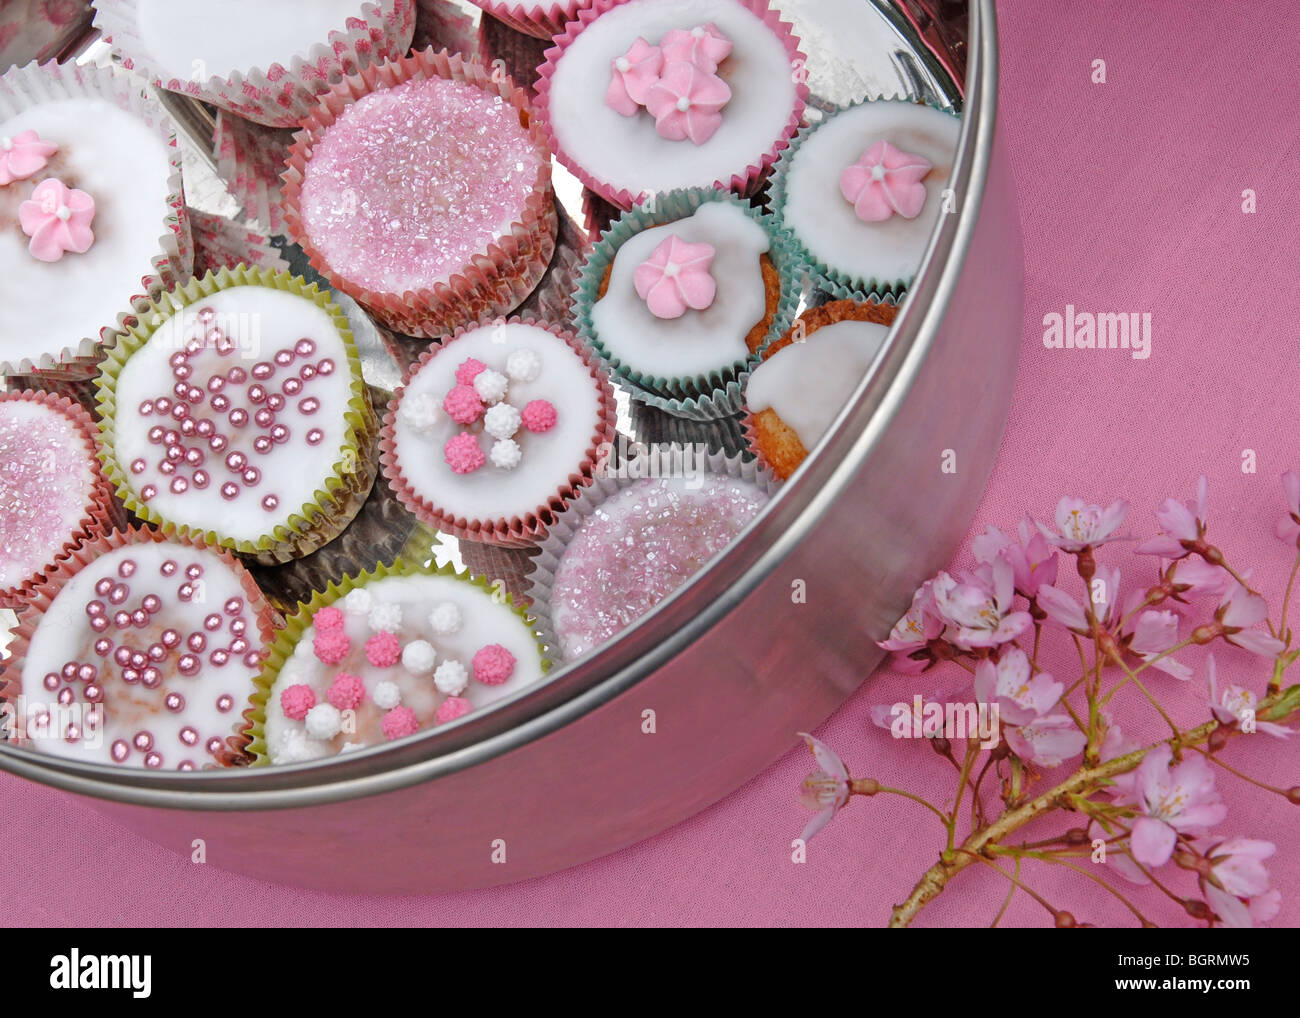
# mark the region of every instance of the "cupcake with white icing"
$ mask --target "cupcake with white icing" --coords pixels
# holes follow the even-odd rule
[[[454,537],[523,546],[540,538],[559,511],[592,479],[598,457],[614,437],[616,413],[614,395],[608,377],[571,332],[527,319],[510,319],[463,329],[424,354],[410,369],[384,417],[380,446],[383,471],[399,501],[422,521]]]
[[[135,68],[158,86],[208,102],[260,124],[291,128],[308,115],[317,97],[343,78],[372,64],[401,56],[411,44],[415,26],[416,0],[220,0],[94,0],[95,22],[125,66]]]
[[[312,284],[292,275],[240,266],[190,282],[150,309],[108,357],[97,380],[96,402],[101,415],[101,459],[120,496],[132,512],[171,533],[192,536],[275,565],[308,554],[340,534],[365,500],[377,472],[372,447],[378,426],[362,380],[358,354],[344,313]]]
[[[252,752],[259,763],[286,764],[317,760],[442,727],[540,681],[549,666],[529,620],[508,595],[490,589],[485,582],[445,568],[420,567],[401,562],[346,579],[302,605],[273,646],[253,699]]]
[[[820,441],[863,379],[885,343],[898,308],[891,302],[840,300],[804,312],[793,325],[764,351],[762,362],[748,377],[745,394],[746,413],[742,426],[750,451],[780,479],[788,479]]]
[[[949,192],[961,121],[948,112],[901,99],[863,102],[840,111],[800,133],[789,150],[782,155],[773,178],[772,201],[774,211],[824,285],[837,297],[904,292],[914,278],[941,213],[952,211]]]
[[[606,232],[587,258],[576,294],[576,314],[580,336],[595,349],[611,372],[627,385],[633,397],[675,415],[702,421],[728,415],[740,409],[742,381],[765,345],[781,333],[793,312],[798,294],[790,273],[793,261],[786,238],[772,227],[770,219],[725,191],[671,192],[626,213]]]
[[[4,279],[0,311],[0,372],[56,375],[71,382],[91,375],[105,343],[111,343],[141,304],[189,275],[192,267],[192,247],[181,182],[181,165],[171,124],[157,104],[143,95],[143,82],[120,70],[50,64],[11,68],[0,77],[0,278]]]
[[[803,57],[790,27],[765,0],[596,0],[557,36],[537,83],[538,107],[558,158],[593,191],[624,210],[648,194],[695,187],[716,187],[750,194],[800,125],[808,91]]]
[[[566,24],[574,19],[580,11],[590,6],[593,0],[470,0],[476,5],[493,17],[517,31],[542,39],[548,39],[561,32]]]

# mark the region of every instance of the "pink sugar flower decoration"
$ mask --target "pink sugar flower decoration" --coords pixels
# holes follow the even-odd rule
[[[690,62],[678,61],[666,65],[661,77],[649,90],[645,106],[655,118],[658,134],[668,140],[679,141],[689,139],[694,145],[703,145],[717,132],[722,122],[721,111],[732,97],[731,88],[718,75],[701,70]]]
[[[503,645],[496,644],[483,647],[474,656],[472,660],[473,673],[476,680],[488,685],[500,685],[507,681],[513,673],[516,662],[515,656]]]
[[[484,413],[484,406],[476,390],[469,384],[461,383],[452,388],[443,401],[443,409],[451,419],[463,425],[472,424]]]
[[[439,724],[453,721],[471,712],[472,706],[467,699],[460,697],[448,697],[439,707],[435,714],[435,721]]]
[[[66,252],[85,253],[95,241],[91,226],[95,213],[95,202],[89,194],[80,190],[70,189],[57,179],[47,179],[36,187],[30,198],[19,206],[19,219],[22,230],[30,239],[29,250],[33,257],[45,262],[59,261]]]
[[[364,700],[365,688],[362,678],[352,674],[342,672],[337,675],[327,693],[327,698],[331,705],[340,710],[353,710]]]
[[[680,318],[688,309],[703,310],[711,307],[716,296],[716,283],[710,271],[717,250],[709,243],[690,243],[671,235],[658,245],[648,260],[637,266],[634,272],[634,285],[638,294],[657,318],[668,320]]]
[[[806,842],[822,829],[850,799],[849,773],[847,768],[835,752],[823,743],[806,733],[798,733],[805,741],[819,768],[803,779],[799,797],[800,804],[817,811],[800,836]]]
[[[882,139],[867,149],[857,161],[843,172],[840,179],[840,189],[844,198],[852,204],[859,219],[867,223],[885,221],[895,214],[911,220],[919,215],[926,200],[926,190],[922,181],[932,168],[932,164],[921,156],[903,152]]]
[[[555,407],[548,400],[531,400],[521,412],[521,422],[528,431],[535,433],[544,433],[554,427],[558,420],[558,415]]]
[[[708,73],[715,73],[718,67],[733,51],[733,42],[720,31],[713,22],[686,30],[673,30],[664,36],[660,45],[665,62],[685,61]]]
[[[664,62],[660,47],[652,45],[639,36],[627,52],[611,62],[611,79],[606,98],[607,105],[623,116],[634,117],[646,103],[650,87],[658,81]]]
[[[400,659],[402,649],[400,640],[394,635],[387,631],[381,631],[368,639],[365,645],[365,652],[367,660],[373,667],[389,667],[395,664]]]
[[[308,713],[316,704],[316,695],[310,686],[303,684],[294,684],[281,691],[280,702],[284,715],[293,720],[301,721],[305,719]]]
[[[35,130],[26,130],[12,137],[0,137],[0,186],[5,186],[15,181],[28,178],[46,166],[49,158],[57,151],[57,145],[40,140],[39,136]]]
[[[1150,751],[1136,770],[1125,800],[1137,806],[1140,814],[1131,828],[1131,849],[1137,861],[1148,867],[1160,867],[1169,860],[1174,850],[1178,834],[1199,835],[1224,819],[1228,812],[1215,787],[1215,775],[1203,756],[1188,754],[1178,766],[1171,766],[1173,752],[1167,744]]]
[[[386,712],[381,721],[381,729],[385,737],[391,740],[415,734],[419,728],[418,720],[414,712],[408,707],[398,706]]]
[[[454,472],[461,475],[472,473],[485,465],[486,457],[479,445],[475,436],[467,432],[462,432],[448,440],[444,447],[444,458]]]

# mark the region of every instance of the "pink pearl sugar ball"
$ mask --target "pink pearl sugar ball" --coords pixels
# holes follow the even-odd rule
[[[439,724],[450,722],[471,712],[472,706],[467,699],[460,697],[448,697],[439,707],[435,715],[435,721]]]
[[[507,681],[513,673],[516,662],[514,655],[502,645],[494,644],[482,648],[473,656],[472,665],[475,679],[487,685],[500,685]]]
[[[414,734],[420,727],[414,711],[407,707],[399,706],[388,711],[384,716],[381,722],[381,728],[384,735],[387,739],[391,740]]]
[[[295,684],[283,690],[280,697],[281,707],[285,715],[291,719],[301,721],[305,719],[308,713],[316,704],[316,695],[309,685],[302,684]]]
[[[365,694],[365,687],[361,678],[355,675],[347,673],[339,673],[327,693],[327,697],[330,703],[339,710],[353,710],[363,701]]]

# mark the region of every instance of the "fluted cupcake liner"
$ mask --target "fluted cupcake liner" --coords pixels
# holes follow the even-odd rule
[[[688,458],[698,467],[702,456],[705,474],[750,482],[771,497],[782,483],[764,467],[752,459],[715,450],[704,451],[675,443],[663,443],[635,449],[632,457],[614,466],[605,458],[593,484],[586,489],[558,516],[534,558],[526,595],[540,631],[549,642],[547,646],[553,660],[562,662],[563,657],[554,625],[551,602],[556,571],[566,548],[583,525],[607,499],[651,476],[683,476]],[[649,473],[656,461],[659,474]]]
[[[199,539],[206,545],[227,548],[267,565],[289,561],[311,553],[341,533],[366,499],[375,479],[377,466],[374,450],[379,424],[368,399],[361,372],[360,361],[345,314],[314,284],[283,272],[239,266],[233,270],[224,268],[171,291],[152,307],[107,356],[98,379],[96,399],[100,414],[100,457],[107,474],[127,508],[138,517],[160,527],[165,534]],[[210,530],[199,532],[185,524],[163,518],[137,496],[114,449],[114,417],[118,410],[115,389],[119,374],[131,356],[143,346],[162,323],[176,313],[220,291],[242,285],[269,287],[309,299],[330,314],[347,351],[352,392],[343,415],[348,425],[342,454],[314,494],[314,500],[305,504],[284,523],[255,541],[229,537]]]
[[[170,150],[170,172],[168,178],[166,208],[158,210],[158,251],[142,267],[137,291],[121,294],[121,312],[111,321],[102,323],[95,335],[58,337],[48,342],[48,348],[29,356],[0,360],[0,373],[48,375],[70,382],[93,377],[104,350],[134,322],[136,315],[169,288],[190,277],[194,253],[182,183],[182,162],[174,128],[163,110],[148,94],[141,79],[117,69],[72,63],[49,63],[10,67],[0,78],[0,121],[43,103],[76,98],[102,99],[137,117],[164,140]]]
[[[554,252],[557,223],[547,143],[524,94],[506,77],[448,51],[427,50],[368,69],[349,77],[320,99],[296,136],[283,177],[284,217],[290,236],[306,253],[311,265],[337,289],[347,293],[389,327],[404,334],[432,339],[449,334],[464,324],[508,313],[524,302],[544,274]],[[472,84],[513,104],[543,158],[523,215],[460,272],[433,287],[399,293],[384,293],[356,284],[335,270],[314,243],[303,222],[300,201],[305,174],[314,145],[350,104],[372,92],[430,76]]]
[[[62,414],[70,420],[87,445],[94,471],[93,493],[85,508],[85,513],[69,532],[67,539],[45,565],[20,581],[0,590],[0,607],[19,609],[31,600],[34,588],[46,579],[58,563],[68,558],[76,547],[125,524],[125,515],[120,505],[115,502],[113,487],[104,475],[95,450],[97,446],[97,427],[90,415],[79,403],[65,396],[45,391],[27,389],[0,394],[0,403],[18,401],[42,404]]]
[[[242,209],[246,218],[272,235],[284,235],[280,173],[284,166],[292,139],[292,130],[264,127],[223,111],[218,111],[214,142],[219,174]]]
[[[400,559],[390,565],[381,564],[373,569],[332,582],[323,590],[317,591],[290,616],[270,647],[261,671],[254,681],[256,687],[246,716],[249,720],[247,752],[252,756],[254,766],[267,766],[271,764],[265,739],[266,706],[281,670],[312,623],[317,611],[338,601],[352,591],[388,577],[422,575],[451,576],[481,588],[506,605],[531,629],[537,642],[542,672],[548,672],[552,664],[544,654],[545,644],[538,636],[536,621],[510,594],[484,578],[457,571],[449,565],[436,566],[430,562],[422,564]]]
[[[519,2],[515,0],[470,0],[493,17],[517,31],[542,39],[549,39],[562,31],[565,25],[576,17],[580,11],[590,6],[592,0],[538,0],[534,2]]]
[[[554,46],[546,52],[546,61],[540,68],[536,89],[539,112],[549,143],[557,158],[592,191],[601,198],[624,210],[632,208],[642,196],[598,179],[564,149],[555,133],[550,107],[551,79],[567,48],[585,28],[603,14],[630,0],[593,0],[591,5],[581,10],[554,38]],[[769,170],[799,128],[810,92],[804,75],[796,75],[796,99],[788,119],[779,136],[755,160],[733,174],[729,179],[711,182],[714,188],[733,191],[743,196],[752,196],[764,185]],[[792,25],[781,19],[779,12],[772,8],[768,0],[736,0],[759,17],[782,42],[789,56],[792,75],[805,65],[806,59],[799,49],[799,39],[793,34]],[[606,82],[601,82],[598,86],[603,93]]]
[[[895,279],[857,278],[829,266],[815,257],[784,218],[788,174],[800,148],[819,129],[835,117],[832,112],[817,123],[804,126],[799,130],[773,168],[769,192],[769,205],[781,231],[789,237],[789,241],[812,281],[818,288],[838,299],[859,299],[902,295],[912,283],[914,275]],[[874,102],[916,102],[908,97],[892,95],[869,98],[842,108],[836,113]],[[957,114],[943,106],[917,102],[930,107],[957,118]]]
[[[372,0],[358,4],[357,17],[349,19],[346,28],[330,32],[328,38],[318,40],[304,53],[290,57],[287,65],[277,63],[228,76],[208,75],[199,60],[191,77],[181,79],[169,76],[142,38],[140,0],[93,0],[96,11],[95,23],[126,67],[139,71],[157,86],[205,101],[255,122],[276,127],[293,127],[310,113],[317,96],[325,92],[344,75],[352,74],[373,63],[401,56],[410,45],[415,25],[416,0]],[[249,32],[258,31],[256,23],[247,26]]]
[[[267,600],[251,576],[229,552],[184,535],[167,536],[155,529],[131,527],[97,535],[73,549],[33,590],[19,614],[5,669],[0,674],[0,702],[16,702],[23,690],[22,673],[31,642],[43,616],[64,586],[83,569],[91,565],[103,554],[131,545],[145,542],[178,544],[215,553],[238,578],[248,605],[254,607],[260,641],[265,648],[271,645],[284,621]],[[247,749],[251,724],[250,709],[246,708],[242,714],[243,722],[236,733],[225,739],[226,748],[217,758],[221,766],[239,766],[247,764],[250,759]]]
[[[395,423],[405,390],[412,377],[433,357],[453,346],[456,339],[471,329],[464,327],[440,344],[425,352],[407,372],[384,417],[380,443],[380,459],[383,474],[398,500],[416,517],[443,533],[456,538],[512,546],[528,546],[536,543],[544,537],[551,523],[593,478],[601,451],[608,448],[616,433],[617,410],[614,392],[609,379],[596,357],[570,332],[556,325],[526,317],[506,320],[501,324],[523,324],[545,329],[564,341],[588,368],[592,382],[600,394],[599,418],[584,457],[560,483],[547,501],[521,516],[492,519],[470,519],[450,513],[417,492],[402,470],[396,446]]]
[[[799,303],[799,289],[795,278],[796,260],[787,235],[775,229],[771,219],[730,193],[691,188],[657,195],[652,212],[648,206],[637,206],[624,214],[604,232],[585,260],[574,296],[574,314],[578,335],[595,350],[610,373],[624,383],[631,397],[672,415],[696,421],[711,421],[741,411],[744,381],[758,361],[759,348],[743,360],[719,366],[707,374],[681,378],[647,374],[630,368],[608,349],[595,330],[591,314],[606,274],[623,244],[641,232],[690,217],[705,203],[716,202],[734,205],[765,230],[772,244],[767,254],[780,278],[780,293],[772,324],[763,345],[786,330]]]

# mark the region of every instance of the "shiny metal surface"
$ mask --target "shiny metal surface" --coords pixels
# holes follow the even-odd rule
[[[205,838],[209,863],[271,880],[334,889],[407,892],[459,889],[524,879],[607,853],[661,830],[721,798],[791,747],[795,731],[815,727],[857,687],[882,656],[874,645],[905,608],[913,585],[948,559],[968,525],[997,451],[1014,380],[1022,315],[1021,254],[1013,182],[994,134],[997,94],[996,27],[992,0],[972,3],[964,122],[954,180],[956,206],[943,222],[882,360],[822,446],[756,523],[711,567],[600,653],[562,671],[551,683],[436,735],[349,755],[326,764],[186,775],[162,774],[77,764],[4,748],[0,768],[102,801],[101,810],[155,840],[188,854],[193,838]],[[809,9],[868,0],[804,0]],[[956,454],[957,473],[941,472],[945,449]],[[645,710],[656,712],[655,734],[641,731]],[[492,862],[497,841],[505,842],[505,864]],[[371,861],[365,868],[342,864],[359,856]],[[797,604],[791,593],[801,584],[807,598]]]

